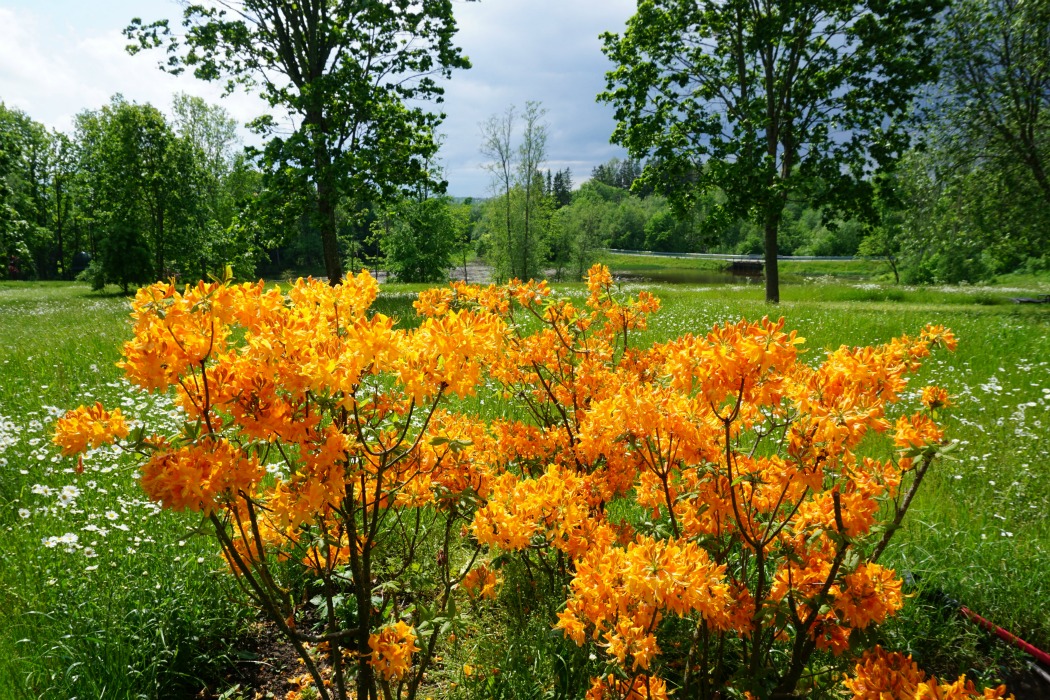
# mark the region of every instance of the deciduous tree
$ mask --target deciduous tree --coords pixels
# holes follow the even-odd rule
[[[197,183],[202,176],[202,166],[191,144],[175,134],[165,118],[155,107],[128,102],[118,95],[99,111],[78,114],[76,130],[79,154],[79,169],[87,186],[81,193],[93,222],[94,252],[99,253],[101,241],[116,235],[123,243],[113,248],[115,254],[101,256],[104,265],[117,260],[117,253],[132,237],[139,237],[135,245],[149,250],[151,264],[133,276],[121,271],[129,264],[125,260],[94,277],[122,284],[160,279],[179,273],[203,275],[201,255],[204,231],[194,225],[198,208],[208,206]]]
[[[148,25],[134,19],[125,33],[135,41],[130,51],[167,45],[168,59],[161,67],[176,74],[189,67],[199,79],[225,80],[228,92],[239,85],[257,93],[275,109],[287,111],[293,122],[291,134],[270,115],[256,119],[251,126],[269,138],[263,159],[271,168],[290,167],[311,194],[313,213],[323,242],[326,273],[334,285],[342,276],[342,261],[338,250],[336,208],[343,195],[365,203],[392,196],[399,186],[427,179],[422,162],[437,150],[432,131],[444,116],[422,108],[421,101],[440,100],[443,91],[436,78],[449,77],[453,68],[469,68],[469,63],[453,43],[456,26],[450,0],[363,2],[356,0],[323,0],[293,3],[258,0],[221,0],[214,5],[189,4],[183,12],[184,35],[174,35],[165,19]]]
[[[518,175],[518,183],[523,192],[523,229],[522,233],[520,274],[522,279],[529,279],[540,271],[533,266],[534,260],[539,257],[538,248],[542,245],[535,221],[535,214],[541,205],[543,189],[539,167],[546,158],[547,124],[543,121],[546,111],[539,102],[528,101],[522,114],[523,124],[522,140],[519,146]]]
[[[2,266],[0,277],[24,278],[35,277],[42,272],[46,275],[51,263],[51,237],[48,229],[47,184],[49,158],[51,154],[50,137],[45,127],[20,110],[8,108],[0,102],[0,259]]]
[[[607,90],[598,98],[615,106],[618,123],[612,140],[625,146],[632,158],[648,158],[642,180],[667,196],[684,212],[706,190],[718,187],[725,193],[724,209],[732,215],[748,215],[764,228],[767,302],[779,302],[778,233],[784,205],[794,196],[818,196],[822,203],[856,206],[870,194],[870,178],[877,170],[892,163],[909,143],[902,119],[917,87],[935,76],[931,50],[926,41],[943,3],[913,0],[865,1],[641,0],[623,35],[605,34],[604,51],[617,67],[607,75]],[[830,184],[814,194],[811,185],[817,181]]]
[[[454,264],[454,256],[460,241],[460,227],[451,202],[447,197],[417,200],[407,199],[385,208],[372,224],[372,233],[378,237],[381,250],[385,258],[387,268],[400,282],[445,282],[448,277],[448,271]]]
[[[947,118],[951,133],[965,142],[963,151],[971,161],[992,161],[1005,176],[1031,182],[1039,192],[1044,206],[1050,205],[1050,45],[1050,0],[960,0],[952,3],[944,18],[937,44],[943,68],[941,99],[938,105],[939,116]]]
[[[502,247],[509,259],[514,259],[513,250],[512,204],[511,193],[514,183],[515,155],[512,146],[512,137],[514,128],[515,110],[511,105],[502,115],[493,115],[481,125],[482,138],[481,153],[489,159],[485,167],[493,175],[493,192],[502,197],[503,225],[500,236],[503,240],[496,244]]]

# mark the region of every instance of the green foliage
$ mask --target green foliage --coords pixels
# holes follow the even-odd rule
[[[607,214],[601,202],[586,196],[577,196],[571,206],[560,208],[555,212],[551,225],[551,259],[555,266],[555,276],[559,279],[569,279],[576,281],[583,279],[586,272],[596,259],[600,249],[608,246],[609,242],[605,220]]]
[[[721,206],[726,197],[716,189],[697,196],[693,209],[683,212],[671,206],[667,199],[659,195],[647,196],[591,178],[577,190],[570,205],[559,210],[552,232],[551,251],[557,272],[561,272],[565,265],[564,251],[571,250],[579,236],[587,239],[584,249],[606,246],[618,249],[684,253],[697,252],[714,252],[744,254],[762,253],[763,248],[762,229],[745,219],[727,219]],[[864,232],[863,224],[857,219],[827,220],[821,209],[793,201],[786,205],[779,228],[779,252],[786,255],[850,256],[856,254]],[[614,159],[598,168],[595,172],[616,173],[623,167],[620,161]]]
[[[0,277],[15,278],[69,279],[83,269],[74,258],[101,254],[105,239],[126,224],[137,229],[150,253],[137,277],[150,280],[175,274],[197,278],[220,272],[232,262],[247,276],[254,275],[254,261],[270,241],[268,237],[245,237],[229,229],[248,204],[257,197],[258,186],[250,181],[257,175],[241,155],[234,155],[234,123],[223,109],[180,94],[174,100],[175,121],[169,122],[155,107],[127,102],[118,94],[107,106],[78,114],[73,135],[48,131],[25,115],[0,105],[0,257],[3,261]],[[91,273],[101,285],[106,283],[106,266],[97,263]]]
[[[1050,47],[1050,3],[1046,0],[955,0],[946,13],[937,36],[937,45],[942,71],[942,88],[932,110],[941,127],[950,127],[948,139],[957,159],[979,167],[987,165],[995,174],[994,179],[1009,185],[1012,192],[1041,201],[1044,208],[1050,204],[1050,61],[1046,58]]]
[[[549,169],[547,172],[548,179],[545,194],[552,199],[557,209],[569,205],[572,200],[573,181],[570,167],[556,172],[552,178]]]
[[[668,210],[657,213],[646,222],[644,231],[645,237],[645,249],[655,251],[690,251],[695,249],[692,239],[692,227],[690,221],[685,221]]]
[[[680,212],[691,210],[703,194],[717,187],[725,197],[718,205],[734,218],[746,215],[764,230],[767,301],[779,301],[777,266],[778,234],[785,204],[795,195],[814,199],[814,203],[858,208],[870,193],[869,175],[878,167],[890,164],[907,146],[908,138],[900,119],[917,87],[934,76],[929,48],[924,41],[942,4],[903,0],[891,2],[820,2],[756,4],[742,1],[649,0],[641,3],[623,35],[604,34],[604,51],[617,67],[607,75],[609,89],[598,98],[615,106],[618,124],[612,138],[636,158],[648,158],[642,177],[643,183],[668,196]]]
[[[194,180],[197,174],[190,145],[176,136],[164,116],[153,106],[130,103],[117,95],[110,104],[95,112],[84,112],[76,117],[77,140],[80,145],[81,172],[91,190],[88,197],[91,210],[93,246],[103,260],[101,267],[109,281],[126,286],[130,280],[141,282],[163,278],[179,272],[200,276],[202,272],[196,252],[200,249],[199,231],[193,227],[190,215],[194,203]],[[131,245],[133,262],[121,262],[119,252],[124,245]],[[140,256],[138,248],[148,247],[148,256]],[[139,268],[132,272],[132,263]]]
[[[448,278],[448,270],[454,265],[454,256],[461,245],[466,221],[454,211],[455,205],[447,198],[429,198],[421,201],[406,199],[386,208],[372,224],[373,235],[378,237],[386,268],[399,282],[443,282]]]
[[[131,285],[149,283],[152,278],[150,260],[150,253],[145,241],[138,231],[131,223],[116,221],[106,237],[99,244],[98,266],[100,271],[98,276],[92,280],[92,289],[101,290],[107,282],[119,285],[124,294],[128,294]]]
[[[479,247],[492,267],[497,280],[542,277],[543,264],[547,259],[552,211],[556,203],[545,190],[544,180],[539,168],[547,156],[548,124],[543,121],[546,111],[539,102],[528,101],[521,113],[522,126],[519,142],[514,146],[517,115],[514,106],[509,107],[502,115],[494,115],[481,125],[482,137],[481,152],[490,159],[486,166],[493,176],[493,187],[498,196],[490,201],[488,214],[482,218],[484,240]],[[498,218],[493,207],[499,208]]]
[[[981,281],[1006,272],[1043,267],[1050,233],[1050,64],[1046,59],[1050,38],[1050,2],[1020,2],[993,0],[963,0],[952,4],[938,28],[935,45],[942,70],[941,82],[924,111],[926,149],[908,153],[894,177],[880,191],[884,223],[870,233],[864,249],[896,257],[902,280],[914,283]]]
[[[0,103],[0,278],[31,279],[48,270],[51,262],[51,251],[46,227],[49,215],[47,197],[51,150],[51,137],[44,127],[19,110],[11,109]]]
[[[530,198],[521,187],[513,186],[509,193],[492,198],[484,203],[481,217],[476,228],[479,237],[478,251],[493,268],[493,275],[496,280],[505,280],[515,277],[520,279],[541,276],[550,250],[553,206],[535,191]],[[526,205],[528,201],[529,224],[526,232]]]
[[[620,189],[631,190],[635,183],[642,176],[642,162],[631,158],[624,159],[614,158],[609,161],[594,167],[591,176],[592,181]]]
[[[124,32],[135,41],[131,52],[168,45],[168,60],[160,67],[177,74],[189,67],[200,80],[226,79],[228,92],[238,85],[259,93],[269,104],[296,115],[297,127],[287,136],[269,115],[253,121],[253,129],[269,138],[263,151],[264,171],[274,176],[270,188],[308,194],[302,212],[312,217],[322,240],[326,272],[332,283],[342,278],[342,261],[338,248],[336,209],[342,196],[364,203],[392,198],[401,187],[433,181],[423,165],[438,149],[433,132],[444,116],[427,110],[419,103],[439,98],[443,91],[435,77],[450,77],[453,68],[469,68],[469,63],[452,41],[457,28],[448,0],[416,4],[406,1],[361,4],[350,0],[335,0],[319,3],[271,3],[260,0],[246,0],[232,13],[221,7],[190,4],[183,13],[184,35],[173,35],[166,20],[146,25],[136,18]]]

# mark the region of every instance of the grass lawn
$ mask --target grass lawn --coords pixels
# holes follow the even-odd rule
[[[245,649],[240,636],[249,617],[211,539],[195,534],[201,519],[158,512],[137,489],[132,456],[101,448],[85,457],[82,474],[75,460],[59,457],[49,442],[54,417],[86,400],[138,408],[159,424],[181,419],[165,397],[130,391],[115,366],[121,342],[130,336],[125,298],[91,294],[84,285],[0,283],[0,597],[0,698],[84,698],[193,697],[202,687],[223,688],[222,674]],[[915,579],[905,611],[881,631],[889,646],[914,654],[921,665],[942,674],[975,673],[989,681],[1003,673],[997,664],[1019,658],[942,604],[952,598],[1040,647],[1050,649],[1050,614],[1042,603],[1050,598],[1050,447],[1050,306],[1011,304],[1018,287],[907,289],[881,285],[819,281],[784,286],[779,308],[763,304],[761,285],[645,285],[664,301],[641,342],[661,340],[744,317],[783,315],[789,328],[799,329],[814,363],[831,347],[877,343],[935,322],[953,328],[960,340],[958,352],[932,358],[912,386],[936,383],[948,388],[957,403],[944,422],[957,444],[951,456],[935,465],[886,560]],[[415,287],[389,286],[376,304],[382,312],[409,320]],[[1027,280],[1025,296],[1041,292],[1038,280]],[[910,411],[919,400],[911,393],[900,408]]]
[[[115,366],[123,340],[131,336],[126,298],[92,295],[86,286],[63,284],[0,283],[0,600],[0,698],[94,698],[191,697],[201,686],[201,678],[214,680],[228,667],[233,642],[247,616],[241,605],[234,602],[236,590],[211,539],[195,536],[200,518],[165,515],[140,492],[129,456],[101,448],[85,456],[80,474],[75,459],[60,457],[50,443],[53,420],[72,406],[97,400],[111,406],[135,406],[158,423],[179,420],[166,397],[130,391]]]

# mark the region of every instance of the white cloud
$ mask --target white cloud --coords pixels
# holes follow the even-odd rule
[[[549,162],[545,165],[553,170],[571,167],[575,182],[585,180],[594,166],[624,152],[608,143],[614,124],[611,107],[595,104],[596,95],[605,88],[604,73],[612,67],[601,52],[600,34],[605,31],[620,32],[634,9],[634,0],[493,0],[485,2],[454,5],[460,29],[457,40],[473,63],[473,69],[455,74],[448,84],[445,109],[449,115],[442,129],[449,137],[443,151],[452,195],[482,195],[488,191],[488,180],[479,151],[479,124],[512,104],[521,106],[528,100],[539,100],[547,110]]]
[[[127,43],[119,28],[77,28],[53,24],[55,20],[26,9],[0,8],[0,96],[6,104],[24,110],[33,118],[50,127],[66,131],[72,129],[75,115],[84,110],[98,109],[119,93],[129,100],[142,103],[148,102],[165,111],[169,109],[173,93],[182,92],[200,96],[214,103],[221,103],[241,124],[261,113],[267,106],[257,98],[241,94],[222,99],[220,86],[199,81],[190,75],[174,76],[162,72],[157,66],[158,54],[129,55],[124,48]]]

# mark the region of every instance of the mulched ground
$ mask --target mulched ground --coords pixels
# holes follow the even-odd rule
[[[1036,671],[1026,666],[1024,670],[1011,675],[1004,680],[1009,691],[1013,693],[1017,700],[1045,700],[1050,699],[1050,683]]]
[[[217,693],[239,684],[241,694],[237,697],[255,700],[283,699],[288,691],[295,688],[288,680],[305,672],[305,667],[290,644],[284,641],[274,624],[267,622],[256,622],[248,629],[248,635],[241,644],[242,652],[235,668],[228,674],[222,687],[213,692],[203,691],[198,697],[204,700],[211,700],[218,697]]]

